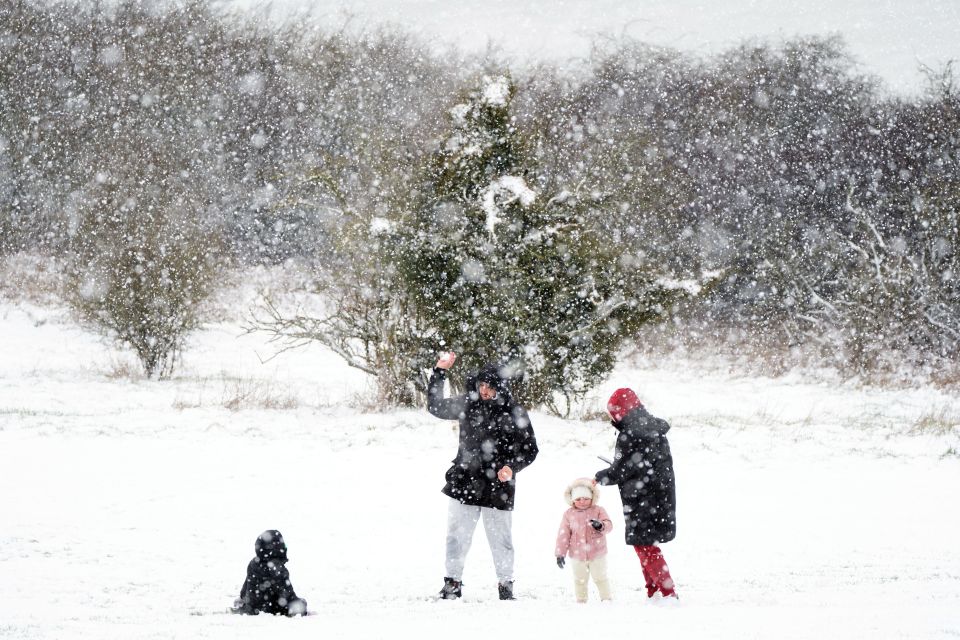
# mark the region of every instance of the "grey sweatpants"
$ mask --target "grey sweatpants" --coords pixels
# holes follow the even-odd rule
[[[513,581],[514,551],[512,540],[512,512],[484,507],[465,505],[451,498],[449,503],[446,545],[446,576],[459,581],[462,577],[466,556],[471,546],[473,536],[478,520],[482,517],[488,543],[491,550],[498,581],[504,583]]]

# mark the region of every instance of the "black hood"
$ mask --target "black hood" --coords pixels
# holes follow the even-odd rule
[[[617,429],[621,431],[625,429],[638,432],[663,436],[670,430],[670,425],[664,420],[655,417],[649,413],[645,407],[641,406],[631,411],[619,422],[610,423]]]
[[[255,543],[255,549],[257,557],[260,561],[275,560],[282,562],[287,562],[287,548],[281,533],[277,530],[267,530],[260,534]]]
[[[512,402],[512,397],[508,379],[502,375],[500,366],[495,364],[487,364],[474,374],[467,379],[466,390],[473,396],[479,393],[479,383],[483,382],[493,387],[497,392],[497,398],[492,401],[499,404]]]

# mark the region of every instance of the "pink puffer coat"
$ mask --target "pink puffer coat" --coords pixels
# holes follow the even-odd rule
[[[555,550],[555,557],[563,557],[568,555],[572,560],[589,561],[604,556],[607,552],[605,537],[613,528],[612,522],[604,509],[597,505],[599,498],[599,491],[590,478],[578,478],[566,489],[565,498],[568,504],[573,505],[572,490],[577,486],[584,486],[590,489],[593,495],[593,502],[588,509],[578,509],[572,505],[564,514],[558,532]],[[590,520],[598,520],[604,524],[599,532],[591,526]]]

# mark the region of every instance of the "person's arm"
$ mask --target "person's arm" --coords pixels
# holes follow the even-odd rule
[[[662,507],[670,511],[675,510],[675,474],[671,455],[669,445],[664,438],[658,451],[654,458],[652,480],[656,482],[658,491],[663,497]]]
[[[292,585],[288,569],[282,565],[279,570],[278,604],[285,608],[287,615],[301,615],[306,613],[306,602],[298,597]]]
[[[596,481],[602,485],[619,485],[623,480],[623,465],[615,461],[611,466],[596,472],[595,477]]]
[[[279,591],[282,598],[286,600],[288,604],[297,598],[297,596],[290,580],[289,570],[283,565]]]
[[[257,583],[254,567],[255,561],[251,560],[248,564],[246,573],[239,597],[234,603],[234,607],[233,611],[237,613],[254,613],[254,607],[251,601],[255,596],[252,591]]]
[[[428,387],[428,402],[427,406],[429,413],[441,419],[454,420],[459,419],[463,413],[466,405],[466,396],[457,396],[449,398],[443,398],[447,369],[436,366],[431,376]]]
[[[614,484],[619,485],[626,479],[630,477],[630,469],[633,465],[629,448],[619,446],[613,462],[608,468],[599,471],[595,474],[595,478],[599,484],[604,485]]]
[[[240,599],[246,601],[246,597],[248,592],[248,585],[250,581],[250,571],[249,566],[240,592]]]
[[[558,558],[562,558],[566,556],[569,549],[569,543],[571,535],[571,531],[566,512],[565,512],[561,520],[557,536],[554,555]]]
[[[539,452],[537,441],[528,414],[522,407],[516,406],[512,412],[513,421],[516,428],[517,437],[511,449],[512,457],[507,463],[514,474],[520,471],[534,462]]]
[[[599,510],[599,516],[598,518],[603,525],[601,531],[603,534],[607,534],[613,530],[613,524],[608,514],[604,508],[598,506]]]

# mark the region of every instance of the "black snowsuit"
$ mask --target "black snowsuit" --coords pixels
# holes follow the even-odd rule
[[[233,611],[237,613],[256,615],[260,613],[292,615],[305,614],[307,605],[306,601],[297,597],[290,580],[289,573],[285,565],[287,561],[287,547],[280,532],[276,530],[269,530],[262,533],[257,539],[255,545],[256,556],[248,564],[245,582],[242,587],[239,600]]]
[[[488,365],[475,375],[467,378],[466,394],[445,399],[442,394],[446,371],[440,368],[434,369],[428,387],[428,411],[440,419],[459,420],[459,445],[457,454],[446,474],[442,493],[464,504],[510,511],[514,508],[516,474],[534,461],[538,453],[538,446],[527,412],[514,402],[508,386],[495,365]],[[489,401],[481,400],[477,387],[481,380],[497,389],[497,397]],[[501,482],[496,475],[503,466],[509,466],[515,475],[508,482]]]
[[[676,534],[676,506],[674,469],[666,434],[670,427],[667,422],[649,414],[644,407],[631,410],[619,423],[612,423],[619,431],[613,463],[610,467],[596,473],[596,479],[601,485],[615,484],[619,486],[625,520],[625,532],[626,544],[645,546],[673,540]]]

